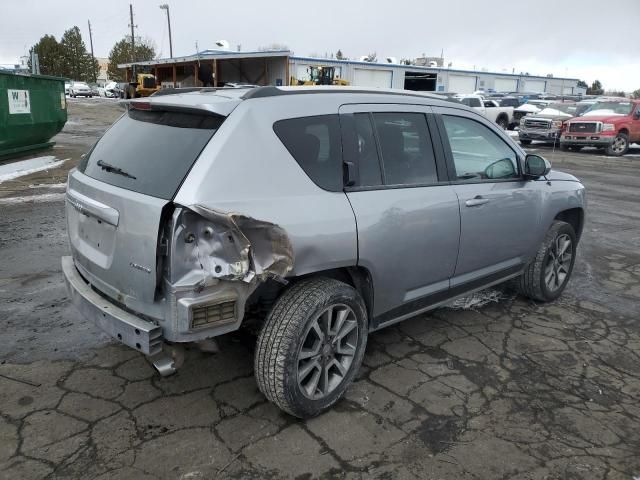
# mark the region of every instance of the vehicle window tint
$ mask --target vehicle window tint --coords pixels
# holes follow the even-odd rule
[[[275,123],[273,127],[277,136],[307,175],[321,188],[332,191],[342,191],[342,174],[341,165],[342,157],[339,122],[337,115],[322,115],[282,120]]]
[[[489,180],[515,178],[519,176],[515,152],[493,131],[480,123],[470,119],[462,117],[444,115],[442,116],[453,157],[457,178],[461,180]]]
[[[359,171],[359,185],[364,186],[376,186],[382,184],[382,180],[379,160],[375,138],[369,113],[354,114],[354,120],[356,136],[356,155]]]
[[[164,199],[171,199],[205,146],[223,121],[224,117],[177,112],[128,110],[103,136],[78,166],[79,171],[100,181],[125,189]]]
[[[383,162],[385,184],[428,184],[437,182],[437,173],[434,154],[425,115],[418,113],[374,113],[373,116],[380,144]]]

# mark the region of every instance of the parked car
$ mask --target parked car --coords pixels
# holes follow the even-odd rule
[[[69,96],[74,98],[78,96],[91,97],[95,96],[91,88],[88,84],[84,82],[75,81],[71,82],[69,90]]]
[[[559,141],[563,127],[564,121],[576,116],[576,103],[554,103],[549,105],[537,113],[528,115],[521,119],[518,134],[521,145],[529,145],[534,140],[546,143],[555,143]]]
[[[171,354],[183,343],[212,338],[236,330],[249,318],[261,324],[255,351],[255,371],[258,387],[270,401],[294,416],[309,418],[327,409],[342,396],[362,364],[368,333],[437,307],[459,296],[508,280],[525,296],[542,302],[559,298],[571,275],[584,219],[584,188],[574,176],[554,171],[543,157],[527,154],[494,123],[472,109],[436,95],[336,87],[265,87],[182,93],[130,101],[126,111],[69,174],[65,201],[71,254],[61,261],[72,301],[84,315],[117,340],[149,356],[161,373],[173,373],[177,365]]]
[[[482,96],[473,94],[473,95],[459,95],[459,101],[465,105],[469,106],[500,126],[501,128],[506,129],[513,122],[513,107],[502,107],[494,100],[486,99]]]
[[[114,95],[115,93],[116,98],[124,99],[126,90],[129,88],[129,83],[125,82],[117,82],[114,88],[113,89]]]
[[[108,98],[116,98],[118,95],[116,90],[117,86],[117,82],[110,82],[106,84],[105,85],[105,86],[99,88],[99,95]]]
[[[621,156],[627,153],[630,143],[640,142],[640,100],[615,99],[597,102],[584,112],[581,117],[568,120],[560,140],[562,148],[580,148],[586,146],[592,146],[604,149],[607,155],[614,156]]]

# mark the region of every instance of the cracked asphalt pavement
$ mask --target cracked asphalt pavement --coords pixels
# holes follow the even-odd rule
[[[561,299],[549,305],[536,304],[506,291],[491,291],[372,334],[360,376],[344,397],[330,412],[307,422],[284,415],[259,393],[252,375],[254,336],[242,331],[222,338],[218,354],[187,350],[185,365],[172,377],[160,378],[141,355],[110,340],[76,312],[67,299],[58,258],[67,252],[62,196],[39,197],[62,190],[67,171],[102,131],[120,114],[117,104],[99,99],[69,102],[70,122],[56,139],[59,146],[44,154],[70,159],[62,167],[0,184],[0,478],[198,479],[226,478],[619,479],[640,478],[640,147],[633,148],[629,157],[608,159],[596,150],[568,154],[533,144],[532,149],[550,159],[556,168],[578,175],[588,188],[589,211],[572,281]]]

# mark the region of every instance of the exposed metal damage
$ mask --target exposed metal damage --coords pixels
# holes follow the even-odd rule
[[[171,342],[197,342],[199,346],[204,340],[238,329],[243,319],[247,300],[260,284],[270,279],[286,283],[285,277],[293,269],[294,257],[292,245],[285,231],[278,225],[236,213],[226,213],[201,205],[194,205],[187,208],[179,206],[175,208],[160,240],[160,255],[166,263],[158,261],[164,294],[171,304],[173,313],[164,329],[165,340]],[[162,353],[149,358],[163,376],[173,374],[179,366],[175,351],[178,344],[166,345]]]
[[[175,285],[192,282],[192,275],[201,276],[196,285],[202,289],[215,284],[220,280],[241,281],[247,284],[254,285],[269,278],[281,280],[292,270],[294,260],[293,249],[285,230],[272,223],[255,219],[238,213],[225,213],[200,205],[195,205],[188,208],[178,208],[174,213],[172,242],[170,280]]]

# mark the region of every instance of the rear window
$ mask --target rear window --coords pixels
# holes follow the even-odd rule
[[[217,116],[171,111],[152,111],[130,110],[107,131],[77,168],[83,173],[97,180],[125,189],[168,200],[173,197],[185,177],[203,149],[219,127],[224,118]]]
[[[273,127],[276,134],[284,145],[300,166],[316,185],[324,189],[332,191],[341,191],[343,187],[341,166],[342,154],[339,120],[337,115],[321,115],[283,120],[276,122]]]

